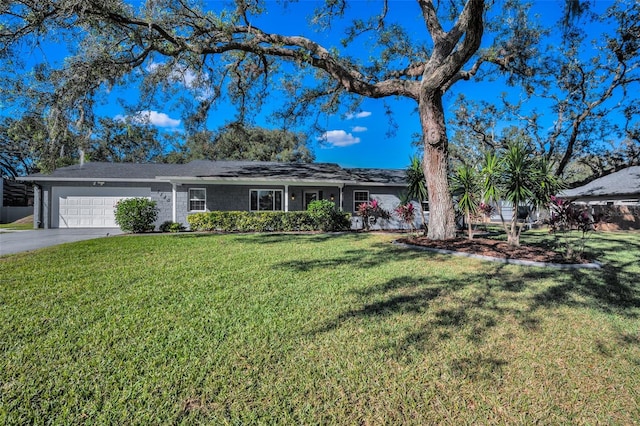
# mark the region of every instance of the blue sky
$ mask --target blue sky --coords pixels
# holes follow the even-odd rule
[[[404,168],[408,165],[410,156],[416,152],[412,145],[413,135],[419,132],[420,128],[414,101],[399,99],[387,99],[387,103],[392,106],[393,118],[397,126],[393,135],[389,135],[390,125],[385,113],[384,104],[382,100],[365,99],[358,110],[351,114],[339,114],[320,117],[319,123],[328,131],[323,135],[313,135],[309,138],[318,162],[333,162],[348,167]],[[307,35],[328,47],[337,45],[343,35],[339,27],[320,34],[310,32],[307,18],[319,3],[304,0],[289,8],[285,14],[269,9],[268,14],[255,24],[268,32],[282,32],[289,35]],[[473,99],[495,97],[506,88],[499,82],[486,82],[462,81],[454,85],[445,98],[446,115],[452,115],[452,102],[457,94],[462,93]],[[413,0],[391,0],[390,18],[400,21],[403,25],[423,38],[428,37],[418,8]],[[147,116],[151,122],[163,131],[180,132],[184,130],[179,106],[162,105],[139,113]],[[118,118],[124,117],[125,111],[115,100],[120,96],[133,103],[140,94],[131,88],[116,88],[106,97],[107,102],[98,108],[97,115]],[[215,130],[233,118],[233,109],[229,106],[222,105],[212,112],[207,125],[209,129]],[[554,0],[538,0],[535,5],[537,11],[545,14],[545,19],[556,21],[560,15],[561,3]],[[64,56],[63,50],[55,45],[45,52],[29,52],[33,63],[40,61],[44,55],[49,62],[55,63]],[[354,1],[348,15],[365,17],[369,3],[362,1]],[[256,118],[256,125],[272,127],[265,119],[266,113]],[[191,75],[187,72],[182,84],[188,87]],[[219,8],[224,3],[210,1],[211,8]]]
[[[364,99],[360,109],[351,114],[322,115],[318,123],[327,130],[324,135],[313,134],[309,139],[315,153],[317,162],[332,162],[347,167],[405,168],[416,149],[411,144],[412,137],[420,128],[414,101],[399,99],[389,99],[385,101],[392,106],[397,127],[392,136],[388,137],[391,126],[385,112],[383,100]],[[288,35],[305,35],[327,47],[337,46],[344,34],[338,26],[328,32],[318,33],[311,30],[307,22],[318,2],[302,0],[297,4],[289,5],[285,13],[271,8],[263,19],[255,20],[255,25],[268,32],[283,32]],[[424,24],[414,1],[392,1],[389,17],[401,21],[423,37],[428,36],[424,28]],[[179,131],[182,127],[179,111],[159,111],[150,111],[153,120],[165,129]],[[210,129],[220,128],[227,120],[233,119],[234,108],[221,106],[211,114],[207,124]],[[364,0],[351,3],[349,15],[365,17],[372,12],[365,10],[371,5]],[[255,124],[267,127],[274,126],[267,121],[269,107],[257,119]],[[108,115],[124,114],[112,103],[103,109]],[[224,3],[216,2],[211,7],[218,7]],[[120,95],[120,91],[112,96]]]

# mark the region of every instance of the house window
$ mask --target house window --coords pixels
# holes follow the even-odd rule
[[[423,212],[429,212],[429,201],[423,201],[422,204],[422,208]]]
[[[354,206],[353,211],[356,212],[358,211],[358,207],[362,204],[369,202],[369,191],[354,191],[353,194],[353,200]]]
[[[304,210],[308,210],[308,206],[311,202],[319,200],[319,195],[318,191],[305,191],[304,194]]]
[[[206,211],[206,189],[202,188],[189,188],[189,211]]]
[[[283,190],[278,190],[267,189],[263,190],[250,190],[250,211],[278,211],[282,210],[282,204]]]

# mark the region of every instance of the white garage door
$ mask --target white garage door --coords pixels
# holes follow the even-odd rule
[[[104,187],[54,187],[52,194],[53,205],[52,212],[52,227],[57,228],[114,228],[119,226],[115,223],[115,205],[120,199],[136,197],[150,197],[150,188],[126,188]]]

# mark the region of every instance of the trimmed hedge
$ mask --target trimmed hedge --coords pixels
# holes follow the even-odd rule
[[[275,232],[298,231],[313,231],[326,229],[326,222],[320,219],[315,215],[307,211],[281,212],[214,211],[192,214],[186,217],[191,230],[196,231],[248,232]],[[349,214],[341,213],[339,223],[333,230],[346,230],[349,223]]]

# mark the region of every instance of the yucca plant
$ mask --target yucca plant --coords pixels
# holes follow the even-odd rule
[[[507,145],[503,152],[499,154],[492,152],[485,155],[481,171],[483,197],[484,201],[496,204],[510,245],[518,246],[523,225],[518,223],[518,209],[522,207],[537,209],[547,205],[551,196],[557,193],[561,187],[561,181],[554,175],[551,163],[543,158],[537,159],[534,152],[526,147],[522,142],[514,142]],[[500,206],[499,200],[507,201],[512,207],[513,211],[511,220],[506,224]]]
[[[421,207],[420,210],[423,230],[427,230],[426,220],[424,212],[424,202],[428,200],[428,194],[425,177],[420,158],[417,156],[410,157],[410,164],[406,171],[406,176],[407,186],[406,195],[410,201],[412,199],[419,202]]]
[[[473,239],[471,216],[477,212],[478,206],[478,197],[480,186],[477,173],[475,169],[467,164],[463,164],[457,168],[456,172],[452,178],[452,187],[453,195],[458,197],[458,206],[465,216],[465,220],[467,224],[468,232],[468,239]]]
[[[532,202],[534,191],[536,184],[536,164],[534,158],[526,147],[521,143],[514,143],[507,146],[503,158],[503,193],[504,199],[512,205],[513,212],[508,231],[508,243],[515,246],[519,246],[519,238],[523,226],[518,226],[518,210],[520,206],[528,207]]]
[[[532,190],[534,195],[532,201],[533,207],[538,210],[549,207],[549,204],[553,198],[565,187],[564,183],[554,174],[553,165],[546,157],[540,157],[536,160],[535,173],[535,180],[537,183]]]
[[[489,151],[485,153],[483,162],[480,171],[480,183],[483,194],[482,198],[484,202],[495,205],[501,218],[502,218],[501,200],[500,179],[502,175],[502,162],[501,160],[495,151]]]

